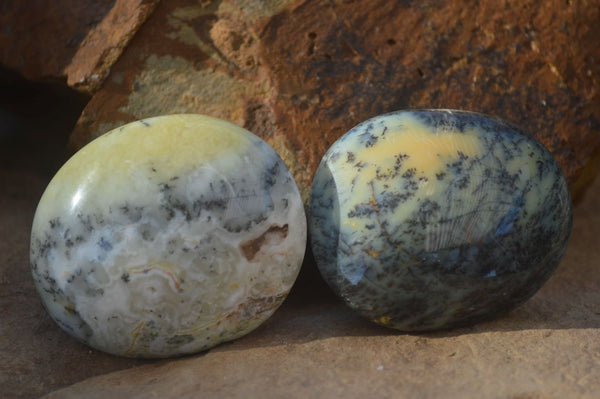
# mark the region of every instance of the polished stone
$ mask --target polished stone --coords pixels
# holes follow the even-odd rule
[[[572,226],[572,205],[566,181],[555,159],[536,139],[500,121],[477,114],[450,110],[399,111],[376,117],[359,124],[334,143],[322,160],[313,183],[310,204],[309,227],[312,247],[318,267],[326,281],[350,307],[374,322],[404,331],[421,331],[445,328],[472,323],[511,309],[531,297],[552,274],[564,254]]]
[[[197,352],[246,334],[266,320],[285,299],[299,271],[306,245],[306,221],[303,206],[295,182],[281,159],[266,143],[249,132],[225,121],[200,115],[172,115],[133,122],[99,137],[74,155],[57,173],[42,196],[34,218],[31,239],[31,264],[37,290],[47,310],[62,329],[90,346],[113,354],[137,357],[163,357]]]

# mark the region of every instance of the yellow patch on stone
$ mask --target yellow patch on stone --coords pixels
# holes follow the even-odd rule
[[[242,154],[249,144],[250,134],[245,130],[231,123],[212,117],[188,114],[146,119],[134,122],[113,130],[91,142],[66,162],[53,179],[54,184],[50,184],[44,193],[37,211],[40,215],[46,212],[53,214],[73,213],[81,205],[80,200],[85,198],[89,207],[105,207],[109,203],[125,203],[132,190],[141,193],[152,187],[150,179],[158,184],[192,168],[207,164],[216,159],[231,156],[231,150],[236,149]],[[99,193],[91,198],[87,192]],[[45,216],[37,220],[47,220]],[[57,210],[66,207],[64,211]]]
[[[372,250],[368,250],[367,252],[371,257],[376,258],[380,255],[380,253],[376,251]]]
[[[414,179],[418,186],[416,195],[406,200],[393,215],[385,216],[390,223],[401,224],[420,204],[419,199],[431,197],[436,198],[447,183],[437,182],[437,175],[446,171],[448,165],[460,159],[461,154],[468,157],[474,157],[482,154],[483,149],[478,130],[474,129],[460,132],[450,127],[433,128],[424,124],[410,114],[403,114],[386,119],[387,130],[384,134],[376,133],[377,141],[370,146],[360,143],[356,137],[348,145],[347,149],[355,155],[355,162],[347,162],[345,153],[335,161],[334,179],[339,190],[351,190],[350,194],[340,196],[353,199],[340,204],[340,214],[342,218],[352,212],[357,204],[369,204],[376,213],[367,218],[358,220],[359,226],[354,223],[353,228],[363,229],[366,224],[376,221],[380,206],[375,195],[375,191],[384,191],[385,175],[394,172],[397,156],[403,156],[398,177],[410,170],[414,173]],[[378,179],[378,175],[384,175],[383,179]],[[357,163],[361,165],[360,170],[356,167]],[[346,225],[344,220],[341,225]],[[470,198],[464,198],[468,202]]]
[[[436,174],[442,172],[448,163],[459,158],[459,152],[470,157],[481,154],[482,150],[481,143],[474,130],[460,133],[452,129],[442,129],[435,131],[420,122],[410,115],[399,115],[393,126],[390,126],[385,135],[379,137],[376,143],[370,147],[356,147],[357,160],[366,165],[361,169],[360,178],[363,182],[375,179],[378,167],[382,172],[393,169],[397,155],[409,155],[402,163],[402,173],[413,168],[417,175],[432,180],[436,178]],[[348,174],[336,173],[336,182],[339,178],[348,183],[354,178],[354,166],[350,165],[344,171]],[[361,186],[366,188],[366,184]]]

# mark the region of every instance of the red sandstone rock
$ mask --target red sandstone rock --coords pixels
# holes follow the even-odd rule
[[[570,181],[575,182],[595,149],[600,145],[600,104],[598,100],[600,47],[599,2],[579,2],[549,1],[542,5],[535,1],[480,1],[476,7],[470,1],[396,2],[382,0],[369,2],[369,10],[360,2],[306,2],[293,9],[288,9],[271,19],[261,33],[261,61],[269,71],[276,95],[272,101],[277,129],[287,135],[294,150],[302,150],[301,163],[314,170],[327,147],[353,125],[372,116],[398,109],[418,107],[466,109],[496,115],[518,124],[541,140],[557,157]]]
[[[0,52],[0,64],[21,73],[25,77],[32,80],[47,79],[67,80],[68,85],[90,94],[98,88],[133,35],[158,3],[158,0],[68,0],[59,2],[50,0],[33,1],[29,0],[4,0],[0,5]]]
[[[600,147],[599,61],[600,57],[600,0],[577,2],[551,0],[541,5],[535,0],[480,1],[476,4],[466,0],[429,2],[389,1],[287,1],[263,2],[248,0],[200,3],[190,0],[163,1],[120,58],[101,90],[91,99],[71,139],[77,147],[117,125],[139,118],[175,112],[198,112],[224,118],[248,128],[267,140],[284,158],[306,196],[314,172],[324,151],[342,134],[360,121],[381,113],[412,107],[465,109],[494,115],[519,125],[539,138],[554,153],[572,185],[592,174],[583,171]]]

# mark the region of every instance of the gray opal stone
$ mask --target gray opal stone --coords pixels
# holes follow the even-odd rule
[[[565,252],[572,225],[572,206],[567,183],[556,161],[539,141],[502,122],[474,113],[445,110],[399,111],[373,118],[351,129],[330,148],[322,160],[313,183],[310,204],[309,227],[312,248],[318,267],[327,283],[354,310],[376,323],[405,331],[425,331],[469,324],[511,309],[529,299],[552,274]]]

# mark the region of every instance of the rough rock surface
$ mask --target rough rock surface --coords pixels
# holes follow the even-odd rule
[[[161,2],[155,11],[138,32],[118,61],[101,89],[93,97],[81,116],[72,138],[75,147],[79,147],[108,130],[125,122],[153,115],[176,113],[202,113],[222,118],[246,127],[264,138],[273,134],[275,128],[270,110],[262,100],[271,96],[269,81],[263,70],[258,64],[258,34],[248,26],[268,17],[291,0],[216,2],[199,2],[188,0],[174,0],[167,2]]]
[[[397,1],[312,1],[278,0],[263,2],[247,0],[203,2],[179,0],[162,2],[138,32],[103,85],[86,108],[74,132],[71,142],[77,147],[117,125],[139,118],[177,112],[198,112],[224,118],[251,129],[278,150],[294,174],[306,198],[311,179],[322,154],[340,135],[364,119],[393,110],[416,107],[469,109],[501,117],[536,135],[554,153],[573,187],[588,174],[582,171],[600,146],[600,102],[597,97],[600,86],[600,24],[600,0],[577,1],[551,0],[541,5],[534,0],[480,1],[475,5],[467,0],[444,0],[436,2]]]
[[[49,79],[66,80],[67,84],[82,91],[90,93],[97,89],[108,74],[111,67],[139,27],[157,4],[159,0],[69,0],[57,2],[52,0],[5,0],[0,3],[0,65],[16,70],[25,77],[32,80]]]

